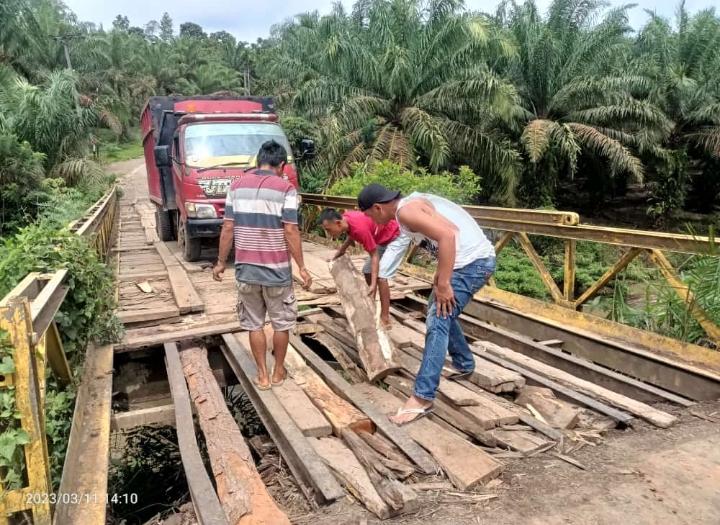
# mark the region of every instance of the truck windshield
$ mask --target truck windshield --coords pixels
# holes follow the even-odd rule
[[[288,161],[292,161],[292,153],[288,142],[281,128],[277,124],[248,122],[241,123],[233,122],[223,122],[221,123],[201,123],[189,125],[185,132],[185,153],[188,164],[195,167],[205,167],[221,165],[225,162],[235,165],[254,165],[259,148],[265,141],[274,140],[284,146],[288,153]]]

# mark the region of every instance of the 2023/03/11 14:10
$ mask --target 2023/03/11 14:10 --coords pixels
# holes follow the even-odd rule
[[[54,505],[59,504],[93,504],[103,502],[106,504],[137,504],[139,499],[137,493],[124,493],[120,494],[94,493],[26,493],[26,504],[31,505],[37,505],[50,503]]]

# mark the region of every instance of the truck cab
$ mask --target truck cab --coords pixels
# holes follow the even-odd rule
[[[200,257],[203,239],[218,238],[223,220],[225,197],[231,182],[256,165],[256,155],[261,145],[268,140],[274,140],[284,146],[289,153],[283,176],[299,191],[298,175],[292,150],[275,114],[271,99],[256,97],[151,97],[142,116],[143,137],[150,198],[157,205],[156,224],[159,237],[164,241],[177,239],[186,260],[193,261]]]

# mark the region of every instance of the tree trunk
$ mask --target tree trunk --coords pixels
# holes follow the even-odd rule
[[[180,355],[191,398],[195,407],[200,425],[205,439],[219,498],[230,524],[261,525],[290,524],[288,517],[279,509],[267,490],[255,467],[251,453],[233,417],[226,406],[224,397],[209,365],[206,348],[193,346],[181,350]]]

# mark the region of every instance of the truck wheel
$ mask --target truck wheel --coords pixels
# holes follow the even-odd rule
[[[156,221],[156,229],[159,239],[164,242],[175,240],[174,222],[172,219],[171,212],[157,208],[155,215]]]
[[[181,247],[184,259],[187,261],[192,262],[196,261],[200,258],[201,252],[201,238],[189,238],[187,234],[186,223],[181,223],[178,228],[178,241]]]

